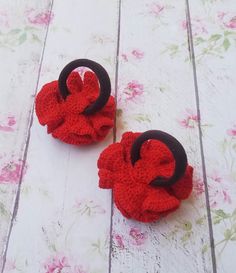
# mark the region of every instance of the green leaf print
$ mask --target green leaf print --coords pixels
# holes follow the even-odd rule
[[[5,207],[5,205],[4,204],[0,202],[0,213],[2,216],[9,217],[9,213]]]
[[[11,49],[11,50],[18,46],[22,45],[23,44],[27,41],[34,41],[41,42],[40,38],[37,35],[37,33],[39,29],[34,27],[29,27],[27,26],[23,28],[14,28],[9,31],[4,33],[2,32],[0,32],[0,47]]]
[[[224,236],[226,240],[230,240],[230,239],[232,235],[232,233],[230,229],[226,229],[224,233]]]
[[[219,40],[222,36],[221,34],[214,34],[210,36],[209,41],[215,41]]]
[[[221,209],[217,210],[211,212],[214,214],[213,221],[214,224],[221,224],[222,221],[224,229],[223,233],[223,237],[222,240],[216,243],[215,246],[216,247],[218,248],[218,255],[220,256],[226,247],[230,242],[232,242],[236,241],[236,209],[231,213],[227,213],[225,212]]]
[[[201,37],[197,37],[195,41],[195,45],[200,45],[198,44],[202,43],[206,41]]]
[[[117,117],[121,117],[123,113],[123,110],[121,109],[117,109],[116,112]]]
[[[225,50],[226,52],[230,46],[230,42],[228,38],[225,38],[223,42],[223,46]]]
[[[207,246],[209,245],[204,245],[202,249],[202,253],[206,253],[207,252],[209,247]]]
[[[27,39],[27,35],[25,31],[24,33],[19,36],[18,43],[19,45],[23,44],[26,40]]]
[[[135,115],[135,120],[139,122],[140,123],[147,121],[145,122],[151,122],[151,121],[148,115],[146,114],[139,114]]]
[[[21,29],[12,29],[9,33],[8,31],[8,35],[12,35],[17,34],[21,32]]]
[[[189,221],[185,221],[183,224],[183,228],[185,231],[189,231],[192,230],[192,223]]]

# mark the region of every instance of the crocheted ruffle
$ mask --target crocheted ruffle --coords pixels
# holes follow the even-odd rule
[[[115,102],[113,97],[111,95],[105,106],[99,111],[90,115],[83,114],[83,111],[96,100],[99,94],[99,82],[94,72],[86,71],[82,80],[78,72],[72,72],[67,79],[67,84],[70,94],[64,101],[62,98],[58,89],[58,81],[51,82],[44,85],[36,97],[35,108],[39,121],[41,125],[46,125],[48,133],[64,142],[75,145],[88,144],[103,140],[113,126],[114,125],[115,109]]]
[[[140,133],[126,132],[122,137],[120,143],[110,144],[101,154],[98,160],[99,176],[99,187],[107,189],[113,189],[114,201],[117,207],[125,217],[144,222],[153,222],[175,210],[180,206],[181,200],[188,198],[192,190],[192,182],[193,168],[188,165],[185,172],[184,176],[171,186],[167,187],[156,187],[150,186],[150,182],[158,176],[171,177],[174,171],[175,165],[175,161],[172,154],[165,144],[156,140],[150,140],[143,143],[140,153],[141,157],[133,166],[131,163],[130,151],[133,143]]]

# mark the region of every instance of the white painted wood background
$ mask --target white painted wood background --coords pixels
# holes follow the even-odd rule
[[[236,89],[236,5],[234,0],[135,0],[85,0],[19,0],[14,1],[0,0],[0,96],[0,273],[8,273],[63,273],[167,273],[235,273],[236,229],[236,115],[235,109]],[[189,200],[185,201],[177,212],[154,224],[145,224],[125,219],[113,205],[110,190],[99,190],[96,161],[100,153],[107,145],[120,138],[124,131],[144,131],[150,129],[160,129],[171,133],[183,143],[187,151],[190,164],[195,167],[194,190]],[[57,79],[60,72],[67,63],[77,58],[89,58],[102,64],[107,70],[111,78],[113,94],[117,97],[117,118],[115,130],[101,144],[78,148],[61,143],[46,134],[46,129],[39,125],[33,109],[35,95],[44,83]]]

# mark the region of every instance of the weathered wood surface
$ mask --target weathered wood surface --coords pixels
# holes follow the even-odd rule
[[[193,41],[195,53],[197,82],[201,117],[201,125],[203,136],[203,146],[205,161],[207,181],[209,190],[209,200],[211,208],[211,214],[213,225],[213,232],[215,247],[217,272],[231,273],[235,271],[236,261],[232,256],[236,249],[236,150],[236,112],[235,108],[236,96],[235,88],[236,84],[235,76],[236,70],[235,62],[236,58],[236,2],[231,0],[229,1],[202,1],[200,5],[194,1],[190,1],[193,35]]]
[[[235,118],[235,64],[236,7],[233,0],[170,1],[131,0],[111,1],[107,0],[67,1],[60,0],[20,1],[13,2],[0,0],[0,51],[1,61],[0,144],[0,272],[49,273],[63,272],[72,273],[126,273],[130,272],[143,273],[169,272],[174,273],[207,272],[234,273],[235,262],[233,256],[236,247],[235,210],[235,141],[236,137]],[[187,151],[190,164],[195,167],[193,193],[190,199],[182,203],[180,209],[163,220],[151,225],[143,224],[123,218],[111,201],[111,191],[99,190],[96,163],[98,155],[114,139],[119,140],[124,131],[144,131],[149,129],[160,129],[171,133],[183,143]],[[44,83],[55,80],[65,64],[76,58],[89,58],[99,62],[107,69],[111,78],[113,94],[117,95],[117,122],[115,130],[102,143],[84,148],[76,148],[57,141],[46,134],[46,129],[40,126],[32,111],[34,96]]]
[[[48,24],[50,20],[50,13],[51,1],[47,0],[37,1],[0,1],[0,57],[1,61],[0,70],[1,77],[0,84],[0,164],[0,268],[1,268],[6,247],[15,204],[15,199],[21,178],[21,172],[25,173],[25,150],[27,143],[27,137],[30,124],[31,111],[37,84],[41,61]]]
[[[56,141],[46,134],[46,129],[41,127],[34,116],[32,126],[30,130],[30,138],[27,150],[27,170],[21,186],[19,208],[11,234],[6,259],[4,273],[10,270],[14,272],[57,272],[60,266],[65,267],[70,267],[70,272],[81,272],[85,270],[91,272],[108,272],[108,263],[111,201],[109,192],[100,191],[97,186],[97,172],[96,161],[99,154],[113,139],[112,133],[102,144],[80,149]],[[110,3],[106,1],[86,1],[82,6],[80,1],[70,1],[70,5],[64,1],[54,1],[52,10],[53,18],[49,28],[37,90],[46,82],[56,79],[65,64],[76,58],[89,58],[97,61],[106,67],[109,73],[114,87],[118,9],[117,3]],[[101,19],[101,15],[104,11],[104,3],[106,3],[106,16]]]
[[[195,187],[199,186],[197,182],[203,180],[198,127],[196,120],[197,114],[193,76],[192,65],[189,61],[188,38],[186,28],[182,26],[186,19],[185,6],[185,1],[166,1],[161,4],[154,4],[150,1],[137,1],[135,6],[131,1],[123,1],[121,7],[120,54],[118,100],[119,113],[123,113],[118,120],[117,138],[120,139],[120,134],[127,130],[138,131],[143,131],[154,128],[169,132],[177,137],[185,146],[188,153],[189,161],[195,168]],[[203,193],[200,197],[195,189],[190,199],[182,204],[180,209],[166,218],[152,225],[145,225],[132,221],[124,219],[115,207],[114,212],[112,229],[113,233],[112,248],[111,272],[212,272],[211,254],[209,244],[208,224],[205,197]],[[181,44],[181,53],[177,56],[173,57],[173,45],[177,42]],[[131,54],[135,49],[136,54]]]

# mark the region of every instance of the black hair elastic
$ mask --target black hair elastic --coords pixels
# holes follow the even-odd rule
[[[150,185],[155,186],[170,186],[172,185],[180,179],[184,174],[186,170],[187,166],[187,156],[185,151],[182,145],[177,139],[170,135],[165,132],[157,130],[150,130],[141,134],[134,142],[131,149],[131,161],[132,165],[134,165],[136,161],[140,159],[140,150],[143,143],[148,140],[152,139],[160,141],[164,143],[169,149],[172,153],[175,160],[175,169],[173,175],[169,178],[167,178],[159,176],[150,182]]]
[[[100,87],[100,93],[96,101],[85,109],[83,113],[87,115],[93,114],[103,108],[107,102],[110,96],[111,90],[111,86],[110,79],[107,72],[106,71],[101,65],[95,62],[88,59],[78,59],[71,62],[65,66],[61,72],[58,81],[60,94],[65,101],[66,98],[70,93],[67,86],[67,79],[71,72],[75,69],[79,67],[87,67],[93,71],[96,75],[99,81]]]

